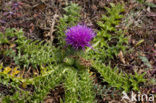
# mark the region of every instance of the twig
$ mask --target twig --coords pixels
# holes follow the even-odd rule
[[[55,31],[54,27],[56,19],[59,17],[56,13],[53,17],[51,26],[50,31],[50,40],[53,41],[53,32]]]

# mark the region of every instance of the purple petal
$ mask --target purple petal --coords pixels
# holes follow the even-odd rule
[[[68,45],[72,45],[75,49],[84,49],[87,45],[87,47],[91,47],[90,46],[89,42],[97,35],[93,32],[93,30],[84,25],[76,25],[78,26],[74,26],[70,28],[66,31],[66,41]]]

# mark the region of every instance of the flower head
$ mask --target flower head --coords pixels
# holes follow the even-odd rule
[[[84,25],[78,25],[74,26],[70,28],[66,31],[66,41],[68,45],[70,45],[76,49],[83,49],[87,46],[90,47],[90,43],[89,43],[93,38],[93,36],[94,38],[96,34],[93,32],[93,30]]]

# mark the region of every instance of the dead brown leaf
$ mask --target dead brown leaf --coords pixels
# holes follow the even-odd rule
[[[50,97],[49,97],[43,102],[46,103],[54,103],[54,99]]]
[[[146,0],[146,2],[152,3],[154,0]]]
[[[44,3],[40,3],[33,6],[33,8],[37,10],[42,11],[46,8],[46,5]]]
[[[0,5],[2,5],[2,0],[0,0]]]
[[[121,62],[125,64],[125,59],[123,55],[123,52],[121,50],[118,55]]]
[[[91,7],[93,10],[97,10],[97,6],[96,5],[92,5]]]

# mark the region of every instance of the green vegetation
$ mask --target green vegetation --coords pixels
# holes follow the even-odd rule
[[[142,75],[136,83],[135,78],[132,77],[134,76],[129,76],[129,75],[121,71],[116,67],[112,69],[110,65],[106,66],[104,63],[112,63],[108,60],[112,59],[119,54],[120,50],[124,52],[126,48],[126,43],[127,45],[128,41],[127,37],[124,36],[124,31],[121,30],[116,28],[119,24],[124,15],[120,14],[124,11],[124,6],[120,4],[114,5],[115,4],[110,4],[111,6],[111,8],[105,7],[106,11],[107,9],[108,14],[107,15],[109,16],[103,15],[101,21],[97,22],[101,29],[102,30],[98,31],[96,38],[94,40],[93,47],[95,50],[88,49],[86,54],[88,54],[90,55],[86,57],[88,58],[92,58],[93,60],[93,67],[100,73],[103,78],[103,82],[104,81],[109,83],[111,87],[115,87],[119,89],[122,89],[127,92],[131,89],[129,88],[131,88],[135,90],[140,90],[138,89],[139,83],[140,83],[145,81]]]
[[[111,8],[105,7],[108,13],[106,15],[102,15],[101,21],[98,21],[97,23],[99,26],[101,30],[99,31],[98,32],[96,37],[95,37],[93,46],[96,50],[95,51],[91,51],[89,52],[91,56],[89,56],[95,59],[100,62],[105,62],[106,60],[113,59],[115,55],[116,57],[120,51],[125,51],[126,47],[125,43],[126,44],[128,43],[127,39],[128,38],[124,36],[124,31],[121,30],[116,28],[119,24],[121,20],[123,17],[123,15],[121,14],[124,10],[124,6],[120,4],[117,5],[111,4]]]
[[[59,25],[57,27],[58,30],[57,35],[58,33],[57,38],[59,41],[58,43],[60,47],[65,46],[65,38],[64,40],[65,36],[65,31],[72,26],[76,25],[80,19],[80,11],[81,7],[76,4],[72,3],[70,5],[64,8],[65,14],[64,13],[63,17],[61,17],[59,21]]]
[[[2,53],[3,54],[10,57],[14,59],[15,64],[21,67],[28,68],[30,66],[34,67],[32,68],[37,68],[37,66],[40,66],[48,64],[48,65],[52,63],[55,64],[54,53],[56,50],[53,46],[47,43],[43,43],[43,41],[36,40],[34,41],[26,38],[23,34],[22,30],[16,31],[18,30],[12,29],[7,29],[4,35],[2,33],[1,36],[5,36],[6,41],[2,41],[3,44],[9,43],[9,45],[17,45],[16,49],[14,51],[13,48],[10,48],[6,50],[3,50]],[[10,41],[6,39],[10,38],[10,40],[12,36],[12,39],[17,39],[15,40],[10,42]]]
[[[139,91],[139,84],[145,82],[145,79],[143,78],[145,74],[140,75],[136,73],[135,75],[129,75],[125,73],[121,72],[120,73],[117,67],[116,69],[116,67],[112,69],[110,66],[106,66],[103,64],[98,63],[93,67],[99,72],[103,78],[103,82],[104,81],[109,83],[111,87],[115,87],[119,89],[121,89],[127,92],[130,90],[131,90],[131,88],[134,90]]]

